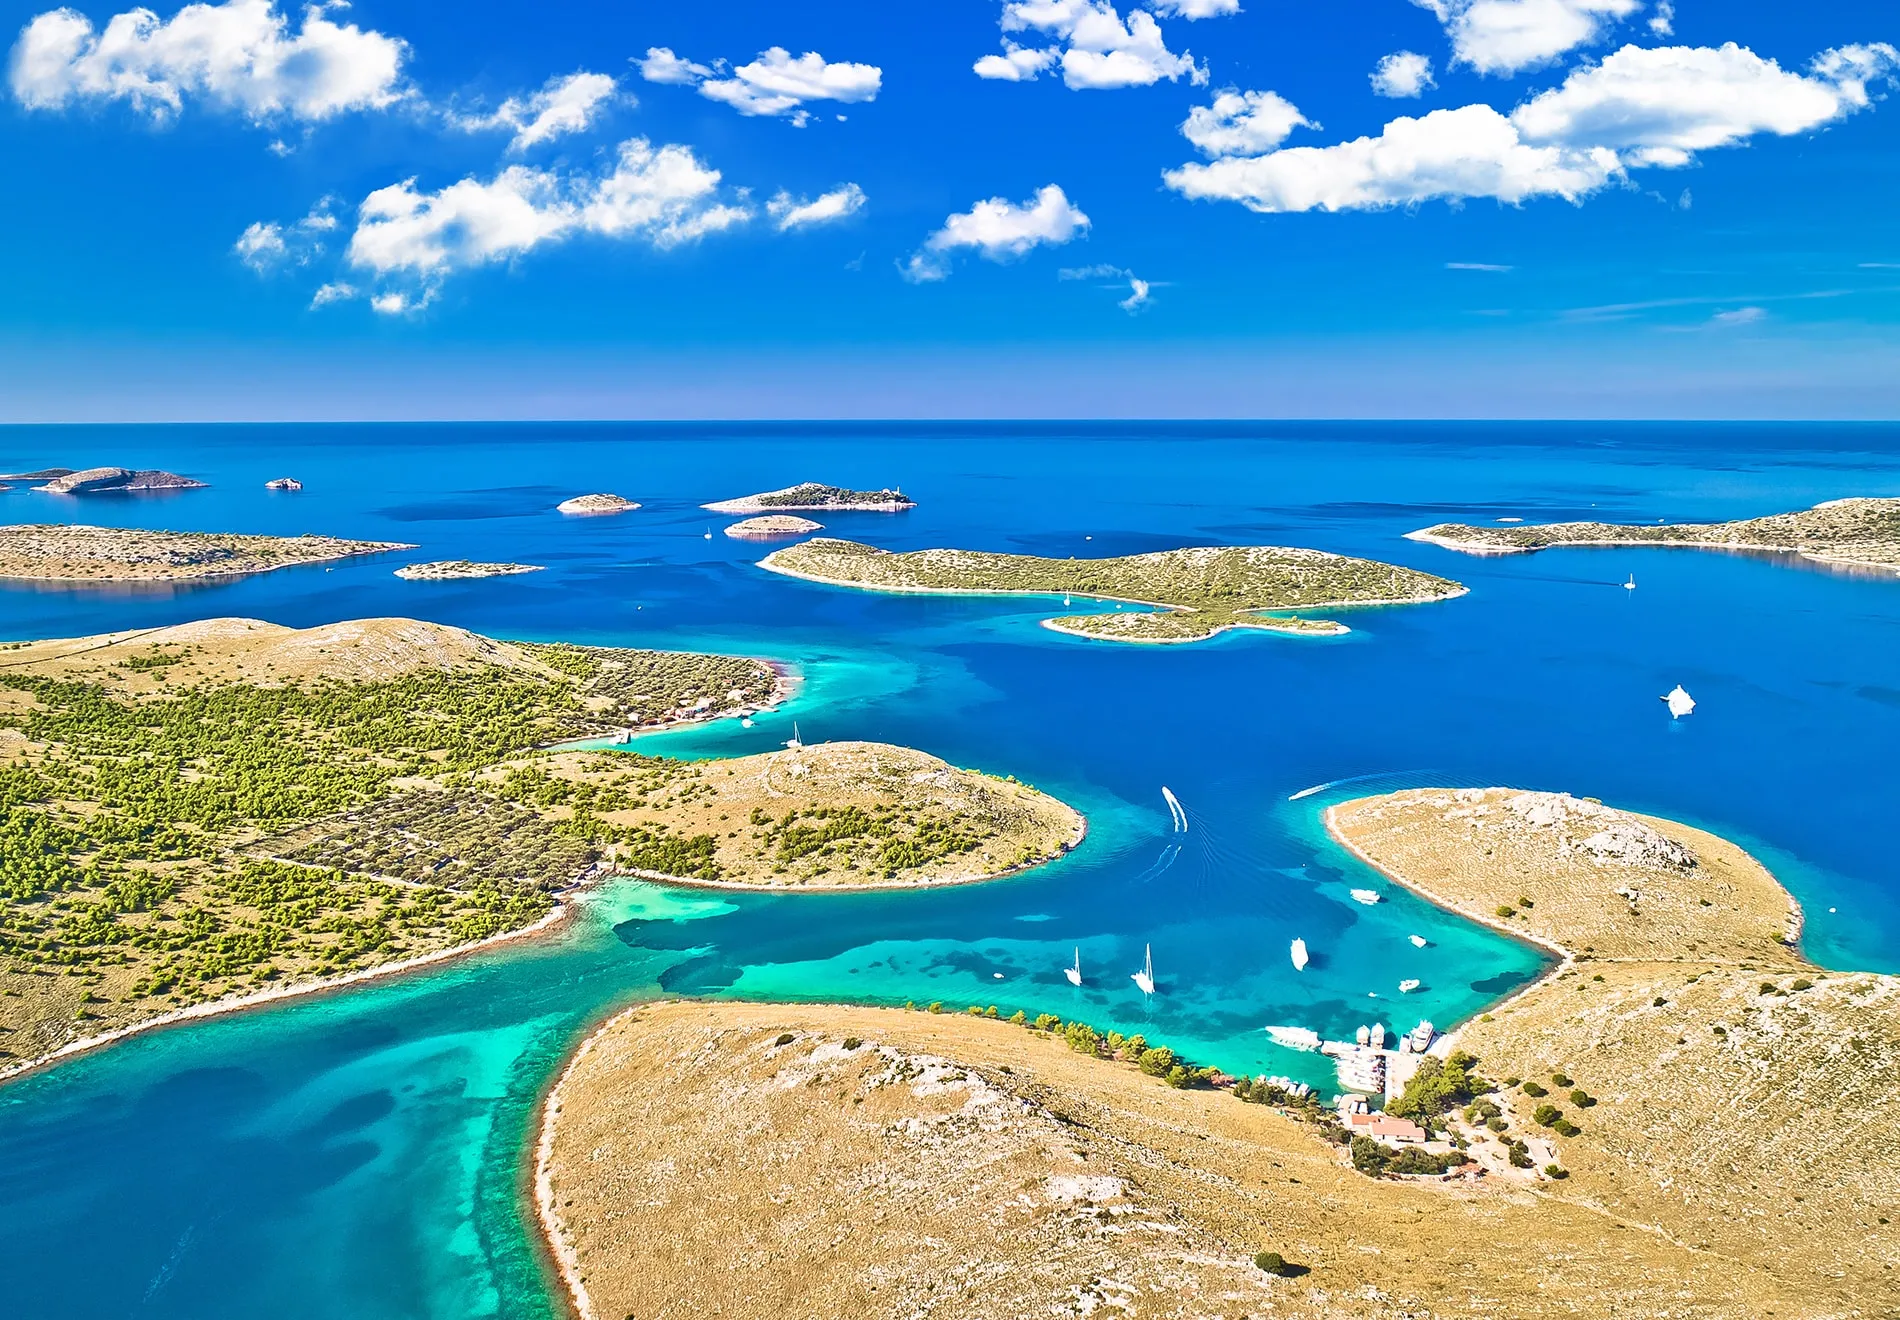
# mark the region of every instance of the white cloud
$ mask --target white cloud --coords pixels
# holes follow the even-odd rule
[[[1574,71],[1562,85],[1527,101],[1508,117],[1483,104],[1393,120],[1380,135],[1320,148],[1296,148],[1184,166],[1163,176],[1169,186],[1189,197],[1234,200],[1260,212],[1361,209],[1411,205],[1434,199],[1490,198],[1513,204],[1544,195],[1577,202],[1639,167],[1679,167],[1691,162],[1696,151],[1739,143],[1762,132],[1786,135],[1810,131],[1870,105],[1869,82],[1893,78],[1900,54],[1886,45],[1849,46],[1826,52],[1813,61],[1808,76],[1790,72],[1731,44],[1720,48],[1623,48],[1597,65]]]
[[[781,190],[767,205],[766,210],[780,232],[826,223],[846,218],[860,211],[866,203],[866,195],[856,183],[848,183],[841,188],[825,193],[814,199],[795,198]]]
[[[1004,55],[983,57],[973,66],[980,77],[1013,81],[1027,81],[1059,61],[1066,85],[1073,89],[1107,89],[1149,85],[1186,76],[1197,86],[1207,82],[1207,71],[1185,51],[1177,55],[1167,49],[1162,31],[1153,13],[1132,9],[1125,20],[1109,0],[1007,0],[999,24],[1006,33],[1031,31],[1044,34],[1057,44],[1029,50],[1006,38]],[[1170,0],[1157,8],[1188,17],[1207,17],[1227,11],[1220,0]]]
[[[1152,7],[1157,14],[1166,17],[1178,16],[1190,20],[1195,20],[1232,15],[1241,12],[1240,0],[1152,0]]]
[[[1105,279],[1121,280],[1130,277],[1132,272],[1111,264],[1096,264],[1088,266],[1060,268],[1057,273],[1058,280],[1065,281]]]
[[[516,258],[542,245],[582,234],[641,240],[664,250],[745,222],[754,214],[741,195],[736,204],[718,200],[720,174],[701,163],[688,147],[671,145],[655,148],[644,138],[621,143],[612,168],[602,175],[566,173],[520,165],[508,166],[487,182],[470,177],[430,194],[416,189],[414,178],[372,192],[362,204],[347,252],[348,265],[380,279],[406,281],[403,287],[381,289],[371,300],[378,310],[411,311],[427,304],[443,278],[457,270]]]
[[[615,97],[617,86],[615,79],[607,75],[583,71],[550,80],[543,89],[525,100],[510,96],[491,115],[450,115],[451,124],[466,131],[512,129],[514,134],[508,150],[518,152],[564,134],[584,131],[593,125],[603,107]]]
[[[1658,0],[1654,11],[1647,24],[1652,33],[1658,36],[1666,37],[1673,34],[1673,25],[1675,14],[1674,6],[1671,0]]]
[[[1370,77],[1372,89],[1378,96],[1400,99],[1419,97],[1426,90],[1436,86],[1431,59],[1423,55],[1409,51],[1399,51],[1382,57]]]
[[[1507,273],[1515,270],[1514,266],[1501,264],[1474,262],[1447,262],[1444,267],[1449,270],[1497,273]]]
[[[1769,314],[1765,308],[1758,306],[1747,306],[1717,313],[1710,318],[1710,324],[1722,327],[1729,327],[1747,325],[1758,323],[1766,319]]]
[[[359,296],[359,291],[355,286],[343,281],[333,281],[321,285],[316,291],[309,306],[313,309],[335,302],[352,300]]]
[[[1033,80],[1055,63],[1060,53],[1054,49],[1028,49],[1005,40],[1005,53],[986,55],[975,62],[973,69],[978,76],[987,79],[1017,82]]]
[[[686,60],[676,55],[669,47],[650,47],[645,57],[637,62],[641,75],[648,82],[675,85],[694,85],[713,74],[713,68]]]
[[[1015,205],[998,196],[978,203],[969,211],[948,216],[943,227],[931,235],[902,268],[906,277],[919,283],[947,278],[953,253],[967,248],[994,262],[1022,256],[1037,246],[1066,244],[1090,226],[1088,217],[1070,203],[1060,186],[1052,184],[1043,187],[1033,199]]]
[[[245,229],[232,247],[241,262],[261,277],[289,267],[305,265],[325,249],[321,236],[335,230],[339,223],[330,209],[335,203],[335,198],[325,197],[303,218],[287,226],[274,221],[254,222]]]
[[[1609,26],[1640,11],[1644,0],[1412,0],[1433,13],[1444,26],[1451,41],[1456,61],[1470,66],[1481,73],[1509,75],[1525,69],[1546,65],[1572,50],[1597,42]]]
[[[75,102],[124,100],[157,119],[180,113],[188,97],[242,112],[256,121],[284,117],[316,122],[350,110],[383,108],[401,98],[400,73],[407,46],[399,39],[330,20],[322,4],[307,8],[295,33],[271,0],[228,0],[221,4],[189,4],[167,21],[145,8],[117,14],[97,33],[88,19],[70,8],[44,12],[28,22],[12,51],[9,79],[14,96],[27,109],[59,109]]]
[[[869,64],[826,61],[817,51],[794,57],[781,46],[765,50],[751,63],[727,70],[722,60],[709,67],[684,60],[669,49],[655,47],[639,65],[647,81],[697,86],[701,95],[732,106],[742,114],[753,116],[786,116],[801,127],[810,121],[810,112],[803,108],[807,102],[824,100],[851,103],[874,101],[881,89],[882,69]]]
[[[1262,154],[1279,146],[1297,126],[1315,127],[1293,104],[1274,92],[1240,91],[1229,89],[1217,94],[1210,106],[1193,107],[1179,130],[1197,148],[1210,157]]]
[[[1131,291],[1129,296],[1117,304],[1121,309],[1132,314],[1144,309],[1151,301],[1151,283],[1130,275],[1129,284]]]

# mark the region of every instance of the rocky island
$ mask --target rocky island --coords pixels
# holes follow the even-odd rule
[[[674,1002],[636,1007],[608,1023],[581,1045],[543,1107],[534,1178],[539,1219],[582,1316],[712,1313],[747,1320],[795,1314],[960,1320],[1014,1314],[1266,1315],[1313,1320],[1429,1315],[1445,1320],[1613,1315],[1852,1317],[1883,1314],[1900,1250],[1892,1193],[1900,1104],[1900,978],[1820,972],[1789,947],[1790,898],[1759,863],[1716,836],[1562,795],[1495,790],[1422,790],[1344,804],[1328,814],[1335,836],[1400,883],[1551,947],[1560,957],[1545,980],[1454,1034],[1395,1102],[1472,1157],[1451,1176],[1394,1174],[1310,1100],[1189,1066],[1155,1043],[982,1004],[946,1012],[803,1005]],[[1526,1146],[1562,1155],[1527,1169]]]
[[[366,619],[299,631],[246,618],[0,647],[0,1069],[0,1074],[117,1031],[406,966],[529,929],[558,916],[565,890],[608,874],[811,890],[850,885],[941,884],[1001,874],[1063,852],[1082,835],[1077,813],[1024,785],[950,767],[919,752],[875,744],[800,747],[730,762],[682,762],[617,751],[574,751],[576,740],[620,739],[628,729],[736,716],[785,700],[791,681],[770,663],[742,657],[497,641],[456,628],[404,619]]]
[[[737,539],[772,539],[805,535],[823,529],[822,525],[812,520],[790,515],[768,515],[746,519],[728,526],[724,535]]]
[[[284,477],[270,480],[265,483],[265,489],[272,491],[281,491],[294,492],[303,490],[303,483],[295,478]]]
[[[568,499],[556,506],[559,513],[574,515],[602,515],[615,514],[639,509],[641,505],[614,494],[606,493],[594,493]]]
[[[0,481],[43,482],[33,488],[42,492],[58,494],[83,494],[193,489],[204,488],[206,483],[161,470],[138,470],[108,466],[79,470],[57,468],[0,476]]]
[[[900,512],[916,507],[914,502],[897,489],[863,491],[809,482],[777,490],[703,505],[705,509],[726,514],[761,514],[776,511],[812,511]]]
[[[1089,638],[1140,643],[1180,643],[1204,640],[1233,627],[1305,635],[1341,635],[1349,630],[1339,622],[1305,617],[1292,611],[1436,601],[1464,594],[1456,582],[1392,565],[1306,549],[1275,547],[1190,548],[1102,559],[1067,559],[943,549],[894,553],[846,540],[819,538],[769,554],[760,565],[771,571],[830,584],[885,591],[1088,597],[1090,604],[1121,602],[1151,609],[1063,616],[1044,620],[1044,627]]]
[[[321,536],[282,537],[263,535],[156,531],[71,524],[29,524],[0,527],[0,578],[71,582],[173,582],[232,577],[417,547],[411,544],[361,541]]]
[[[514,575],[545,571],[543,566],[514,563],[489,563],[464,560],[451,560],[407,565],[394,571],[396,577],[414,581],[438,581]]]
[[[1795,555],[1818,562],[1900,570],[1900,498],[1850,498],[1823,503],[1807,510],[1723,523],[1631,525],[1590,522],[1496,526],[1442,524],[1410,533],[1407,537],[1466,553],[1484,555],[1522,553],[1560,546],[1676,546]]]

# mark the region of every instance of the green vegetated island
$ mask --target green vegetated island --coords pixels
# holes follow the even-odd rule
[[[731,514],[760,514],[791,510],[813,510],[879,512],[901,512],[915,507],[915,503],[898,489],[856,490],[813,482],[808,482],[777,490],[702,505],[708,510]]]
[[[237,576],[417,547],[406,543],[360,541],[324,536],[280,536],[161,531],[68,524],[26,524],[0,527],[0,578],[81,582],[174,582]]]
[[[863,744],[796,749],[728,762],[689,762],[570,747],[573,741],[756,710],[789,696],[792,681],[768,662],[740,657],[496,641],[454,628],[404,619],[361,620],[299,631],[253,620],[220,619],[159,630],[0,646],[0,1072],[140,1022],[410,963],[533,926],[558,912],[560,890],[612,873],[734,884],[930,883],[1000,874],[1063,851],[1080,836],[1080,816],[1027,786],[951,768],[918,752]]]
[[[1633,525],[1592,522],[1482,526],[1446,523],[1409,533],[1407,537],[1474,555],[1530,552],[1559,546],[1678,546],[1791,554],[1819,562],[1900,569],[1900,498],[1851,498],[1827,502],[1806,510],[1722,523]]]
[[[1080,614],[1045,619],[1044,627],[1085,637],[1126,642],[1177,643],[1200,641],[1231,628],[1251,628],[1304,635],[1339,635],[1349,631],[1342,623],[1295,612],[1336,607],[1430,602],[1464,594],[1460,583],[1394,565],[1307,549],[1257,546],[1190,548],[1100,559],[1066,559],[946,549],[894,553],[846,540],[818,538],[767,555],[760,566],[778,573],[836,585],[888,591],[1079,596],[1152,606],[1154,610]]]
[[[439,581],[520,575],[544,570],[544,566],[507,562],[480,562],[464,560],[450,560],[407,565],[394,571],[394,575],[405,580],[420,581]]]

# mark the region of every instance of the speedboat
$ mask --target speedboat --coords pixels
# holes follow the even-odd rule
[[[1417,979],[1405,979],[1400,982],[1398,988],[1401,993],[1409,993],[1419,988],[1421,982]]]
[[[1375,905],[1382,900],[1382,895],[1373,890],[1360,888],[1350,890],[1350,895],[1355,901],[1368,906]]]

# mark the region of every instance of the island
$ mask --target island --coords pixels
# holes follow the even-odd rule
[[[637,1005],[580,1044],[543,1105],[533,1173],[537,1217],[580,1315],[707,1313],[750,1320],[793,1314],[959,1319],[1019,1314],[1215,1315],[1492,1317],[1877,1315],[1892,1301],[1894,1144],[1900,1130],[1900,978],[1821,972],[1789,945],[1791,899],[1752,857],[1711,834],[1558,794],[1431,789],[1342,804],[1327,815],[1336,837],[1398,882],[1551,949],[1550,974],[1433,1048],[1397,1100],[1453,1159],[1354,1132],[1298,1089],[1194,1067],[1159,1043],[998,1004],[873,1007],[685,1002]]]
[[[612,493],[594,493],[567,499],[556,506],[559,513],[574,515],[602,515],[615,514],[639,509],[641,505]]]
[[[822,525],[814,521],[792,515],[768,515],[746,519],[728,526],[724,535],[737,539],[771,539],[804,535],[824,529]]]
[[[1559,546],[1674,546],[1791,555],[1822,563],[1900,570],[1900,498],[1849,498],[1822,503],[1807,510],[1721,523],[1632,525],[1591,522],[1497,526],[1442,524],[1408,533],[1409,538],[1470,554],[1489,555],[1523,553]]]
[[[789,510],[810,511],[901,512],[916,507],[914,502],[897,489],[863,491],[811,482],[806,482],[778,490],[702,505],[705,509],[726,514],[758,514]]]
[[[1229,629],[1247,628],[1301,635],[1336,636],[1349,631],[1341,622],[1305,617],[1292,611],[1438,601],[1465,593],[1457,582],[1389,564],[1306,549],[1257,546],[1190,548],[1100,559],[1064,559],[947,549],[895,553],[846,540],[818,538],[771,553],[759,565],[770,571],[833,585],[894,592],[927,592],[1084,597],[1092,604],[1120,602],[1151,608],[1045,619],[1043,627],[1087,638],[1135,643],[1184,643],[1205,640]]]
[[[285,477],[270,480],[265,483],[265,489],[273,491],[302,491],[303,483],[297,479]]]
[[[452,560],[407,565],[394,571],[394,575],[405,580],[424,581],[438,581],[515,575],[544,571],[544,566],[529,565],[516,563],[489,563],[464,560]]]
[[[34,490],[57,494],[88,494],[112,492],[134,492],[164,490],[201,489],[206,483],[161,470],[139,470],[108,466],[104,466],[75,471],[57,468],[0,477],[0,480],[43,481]]]
[[[69,582],[174,582],[233,577],[419,547],[404,543],[362,541],[311,535],[292,537],[238,534],[158,531],[73,524],[0,525],[0,578]]]
[[[388,972],[538,929],[560,917],[574,888],[613,875],[804,892],[855,886],[942,884],[1000,876],[1062,853],[1082,837],[1081,816],[1024,784],[950,766],[920,752],[870,743],[800,746],[731,761],[687,762],[619,750],[634,730],[746,715],[784,702],[794,678],[762,659],[499,640],[412,619],[359,619],[305,630],[233,618],[0,648],[0,1076],[143,1027]]]

